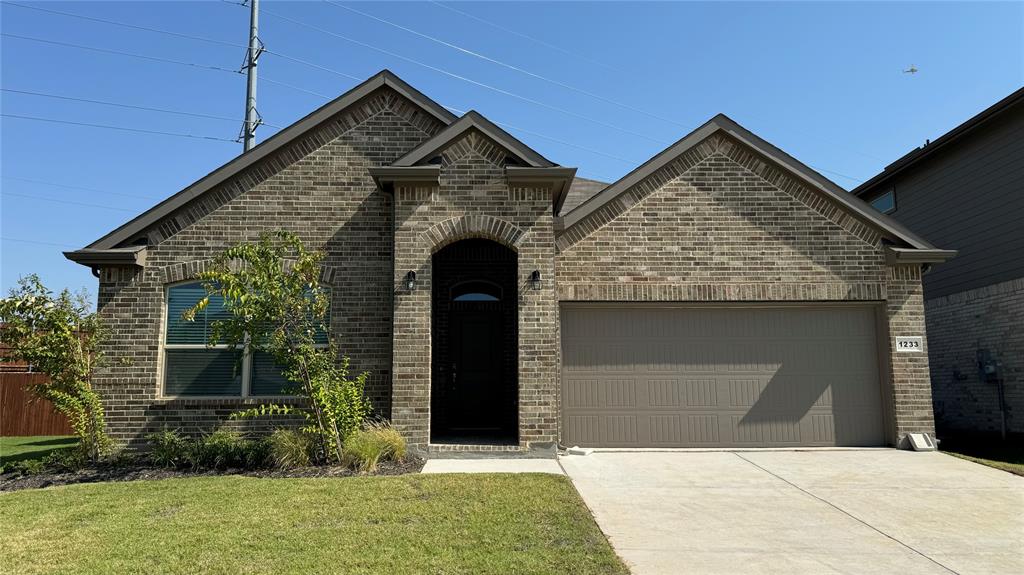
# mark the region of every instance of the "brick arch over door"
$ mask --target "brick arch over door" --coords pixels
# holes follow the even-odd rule
[[[527,232],[515,224],[499,218],[487,215],[463,215],[446,220],[436,224],[418,236],[421,244],[428,248],[429,253],[435,253],[445,247],[457,241],[476,238],[493,240],[516,251],[523,240]]]

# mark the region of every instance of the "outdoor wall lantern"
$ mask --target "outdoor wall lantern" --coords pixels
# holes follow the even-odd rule
[[[534,270],[531,274],[529,280],[530,285],[533,290],[540,290],[542,283],[541,274],[538,270]]]
[[[416,286],[416,275],[417,275],[415,271],[409,270],[405,277],[405,281],[408,291],[413,291]]]

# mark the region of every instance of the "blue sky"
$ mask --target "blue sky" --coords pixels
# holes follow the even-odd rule
[[[578,167],[580,176],[613,181],[720,111],[850,189],[928,138],[933,139],[1024,84],[1024,3],[619,3],[337,2],[380,20],[322,2],[262,2],[261,35],[270,52],[260,59],[259,109],[268,125],[259,128],[259,141],[292,122],[381,69],[387,67],[442,104],[461,110],[476,109],[557,163]],[[226,142],[0,117],[0,237],[0,286],[5,291],[24,273],[37,272],[52,288],[96,289],[90,270],[63,259],[60,251],[84,246],[239,154],[242,145],[233,143],[244,106],[245,78],[230,72],[241,64],[248,27],[248,9],[229,2],[13,2],[213,40],[206,42],[2,4],[0,11],[0,81],[2,114],[221,138]],[[31,92],[215,116],[202,118],[51,98],[15,92]],[[191,65],[174,64],[16,38],[12,35],[173,60]],[[913,64],[921,71],[913,76],[901,72]],[[328,35],[293,20],[334,33]]]

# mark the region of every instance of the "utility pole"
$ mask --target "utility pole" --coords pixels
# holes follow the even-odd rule
[[[258,58],[264,50],[264,46],[258,35],[258,12],[259,0],[247,0],[250,8],[250,19],[249,42],[245,61],[241,69],[247,73],[247,87],[245,117],[241,133],[239,137],[243,143],[243,152],[249,151],[254,145],[256,128],[263,122],[256,108],[257,76],[257,66]]]

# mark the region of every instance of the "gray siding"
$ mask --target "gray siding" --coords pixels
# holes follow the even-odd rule
[[[883,184],[863,198],[869,201],[893,187],[896,193],[897,210],[890,215],[940,248],[960,250],[957,257],[936,267],[924,277],[925,297],[931,299],[975,288],[1024,277],[1024,135],[1024,106],[1016,106],[978,127],[971,133]]]

